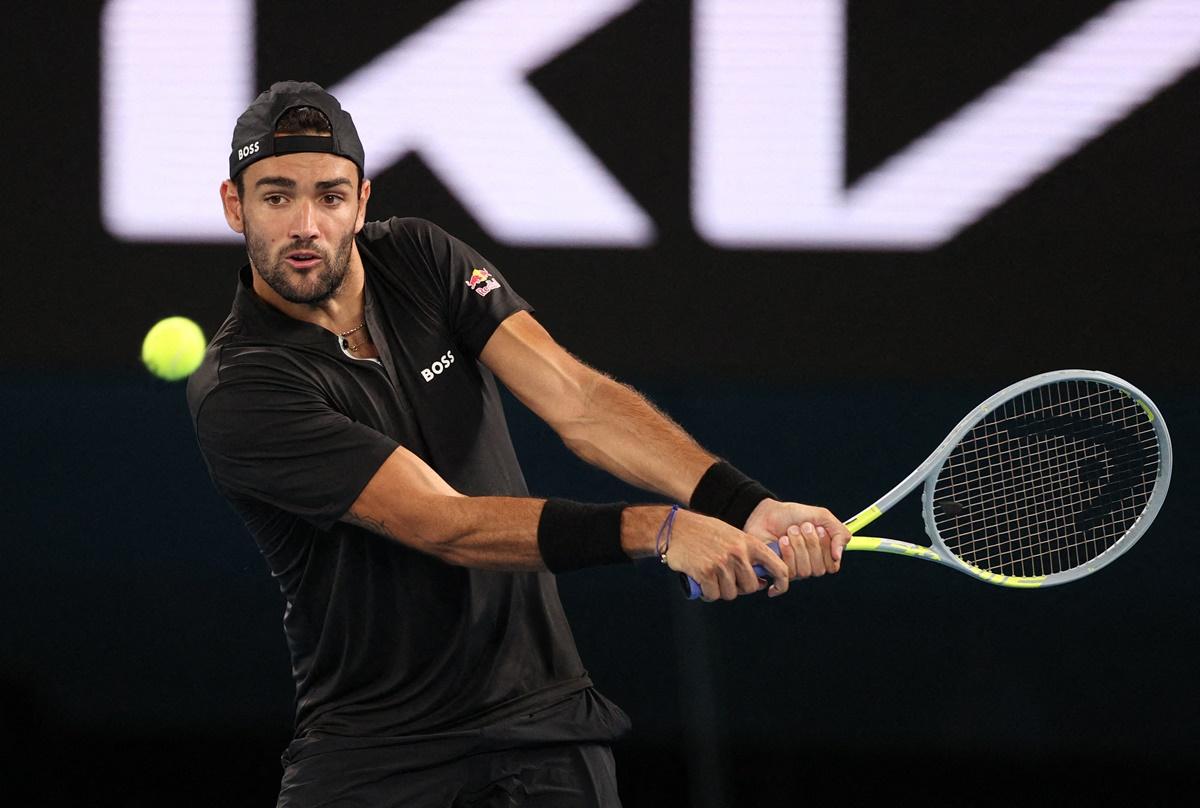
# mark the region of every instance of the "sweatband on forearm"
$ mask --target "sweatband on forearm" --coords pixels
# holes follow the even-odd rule
[[[627,503],[589,504],[560,499],[547,499],[543,507],[538,524],[537,539],[541,558],[551,572],[559,573],[592,566],[632,562],[621,546],[621,518]]]
[[[743,529],[751,513],[764,498],[776,498],[772,492],[725,461],[718,461],[706,471],[697,484],[690,501],[689,509],[718,518],[739,529]]]

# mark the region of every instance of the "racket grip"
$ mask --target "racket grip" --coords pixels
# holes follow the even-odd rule
[[[702,593],[699,584],[692,578],[685,573],[680,572],[679,575],[681,586],[686,598],[690,600],[698,599]],[[764,567],[758,563],[753,566],[754,572],[761,578],[767,579],[768,581],[773,580]],[[767,545],[776,555],[780,555],[780,550],[777,542],[773,541]]]

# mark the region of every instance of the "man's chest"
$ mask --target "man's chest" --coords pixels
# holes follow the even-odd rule
[[[448,327],[431,319],[409,318],[396,323],[388,318],[371,318],[372,342],[378,355],[374,358],[336,357],[318,373],[318,379],[332,407],[346,416],[387,435],[432,463],[435,459],[461,456],[463,447],[476,444],[501,411],[491,375],[458,345]]]

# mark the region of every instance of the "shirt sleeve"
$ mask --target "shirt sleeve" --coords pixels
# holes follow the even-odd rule
[[[215,484],[226,493],[258,500],[300,517],[326,531],[346,513],[371,478],[399,444],[393,439],[335,410],[315,388],[285,376],[262,375],[258,378],[237,379],[217,385],[204,399],[195,417],[199,444]]]
[[[419,245],[430,269],[438,278],[446,295],[445,304],[448,322],[458,342],[473,355],[477,357],[497,327],[507,318],[518,311],[532,311],[532,307],[516,293],[495,266],[470,246],[427,220],[411,219],[395,220],[394,225],[407,229]]]

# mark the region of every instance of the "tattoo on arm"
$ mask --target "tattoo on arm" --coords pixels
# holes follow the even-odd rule
[[[373,532],[387,538],[395,538],[390,532],[383,520],[377,520],[350,510],[344,517],[345,521],[351,524]]]

